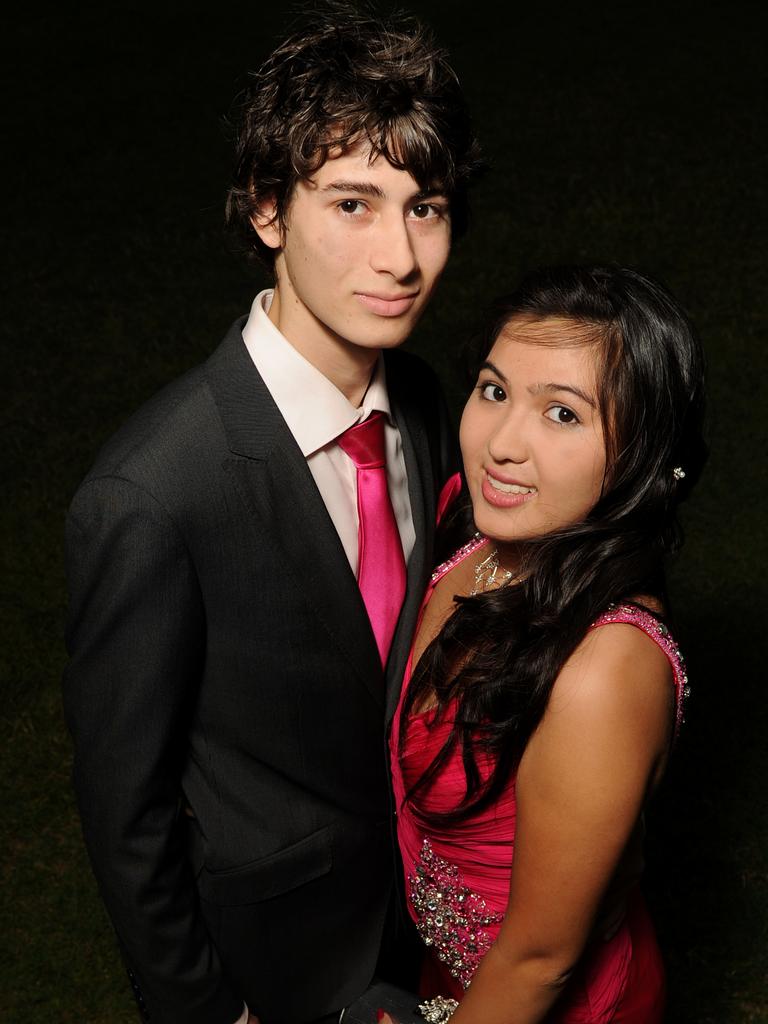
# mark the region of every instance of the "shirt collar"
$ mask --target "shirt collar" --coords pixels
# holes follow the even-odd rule
[[[274,290],[268,289],[259,293],[254,300],[249,317],[242,331],[244,342],[251,358],[304,456],[308,457],[333,441],[348,428],[368,417],[373,411],[381,411],[391,418],[383,356],[379,355],[373,375],[360,407],[356,409],[335,385],[297,351],[269,319],[268,314]]]

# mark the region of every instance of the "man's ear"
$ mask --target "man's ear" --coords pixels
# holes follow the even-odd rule
[[[273,196],[262,201],[250,219],[254,229],[263,243],[270,248],[275,249],[281,248],[283,244],[283,232],[277,212],[277,205]]]

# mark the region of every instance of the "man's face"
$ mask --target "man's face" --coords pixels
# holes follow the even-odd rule
[[[409,336],[431,297],[449,255],[451,235],[449,201],[441,192],[424,193],[408,171],[396,169],[382,155],[369,163],[369,150],[361,145],[328,159],[309,181],[299,181],[289,205],[284,225],[253,222],[263,241],[278,251],[276,261],[277,292],[270,315],[285,337],[324,372],[328,362],[373,351],[398,346]]]

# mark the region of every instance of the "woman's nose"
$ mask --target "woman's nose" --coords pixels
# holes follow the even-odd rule
[[[529,457],[529,447],[523,417],[511,412],[488,439],[488,451],[495,462],[499,464],[507,462],[521,464],[527,461]]]

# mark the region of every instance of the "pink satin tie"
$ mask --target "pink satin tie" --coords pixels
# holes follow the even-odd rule
[[[357,494],[359,519],[358,542],[358,583],[374,633],[382,663],[385,664],[405,594],[406,574],[402,546],[387,486],[384,433],[384,415],[378,411],[364,421],[350,428],[337,438],[337,443],[355,464],[357,471]]]

